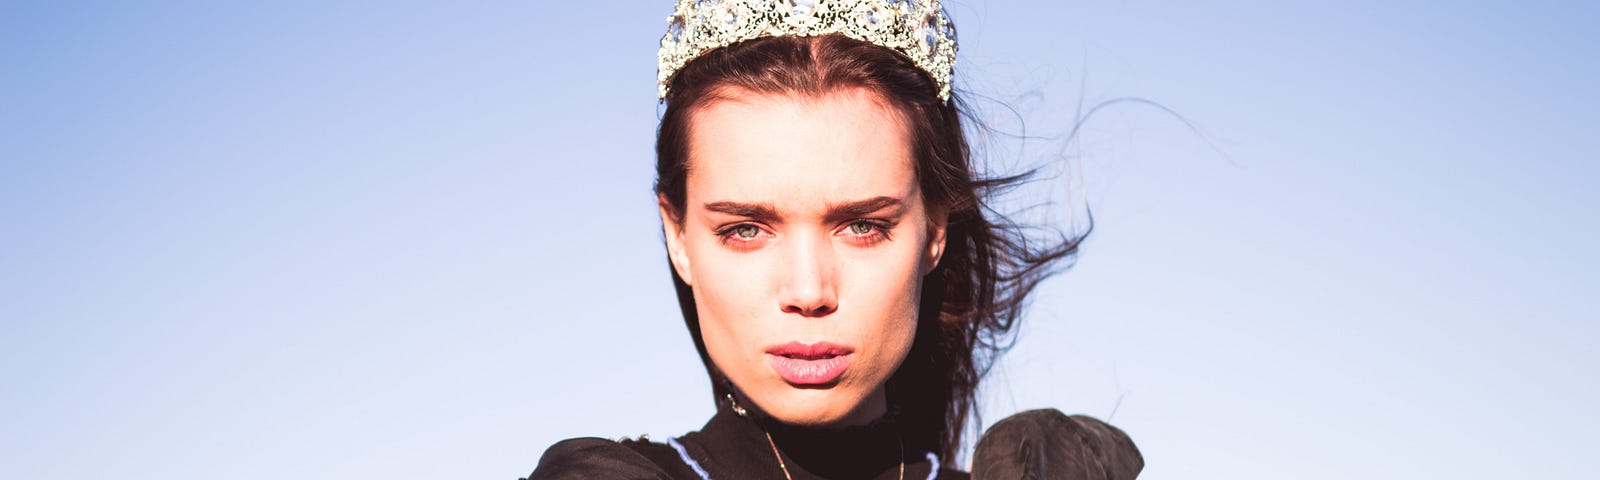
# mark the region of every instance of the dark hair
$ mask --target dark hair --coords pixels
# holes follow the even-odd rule
[[[965,425],[974,412],[978,382],[997,356],[1007,348],[1029,292],[1042,280],[1058,270],[1056,261],[1073,257],[1082,235],[1043,243],[1030,241],[1027,231],[994,211],[988,201],[1001,189],[1025,180],[1029,174],[989,178],[975,172],[963,125],[964,103],[956,96],[948,103],[939,99],[932,78],[896,51],[837,35],[806,37],[781,36],[750,40],[708,52],[679,70],[672,80],[658,131],[656,190],[680,222],[685,211],[689,129],[694,109],[741,91],[815,97],[843,88],[866,87],[896,109],[911,131],[916,173],[929,212],[947,212],[946,246],[938,267],[924,278],[918,322],[911,352],[887,384],[889,403],[898,413],[908,446],[936,452],[946,461],[953,461],[960,447]],[[720,401],[727,392],[726,381],[708,358],[691,288],[670,268],[683,316]]]

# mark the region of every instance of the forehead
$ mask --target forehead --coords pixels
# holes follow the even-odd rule
[[[907,197],[917,189],[909,131],[900,115],[875,94],[865,89],[844,89],[816,97],[755,94],[736,95],[704,105],[691,117],[687,183],[689,198],[803,204],[854,199],[873,196]]]

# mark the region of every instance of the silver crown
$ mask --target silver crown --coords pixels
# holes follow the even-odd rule
[[[900,52],[931,76],[936,83],[939,99],[948,101],[951,89],[950,80],[956,53],[956,38],[953,26],[943,11],[938,0],[677,0],[674,14],[668,18],[668,29],[661,41],[658,56],[658,80],[659,98],[665,99],[673,75],[691,60],[708,51],[742,41],[772,36],[816,36],[836,33]]]

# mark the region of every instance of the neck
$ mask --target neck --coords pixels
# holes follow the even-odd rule
[[[750,462],[754,472],[777,468],[777,462],[768,446],[766,436],[770,433],[773,443],[783,456],[786,467],[795,478],[893,478],[907,458],[903,450],[900,429],[892,415],[878,415],[875,419],[859,425],[821,427],[786,424],[753,412],[748,417],[740,417],[724,406],[699,434],[712,451],[738,451],[740,460]]]

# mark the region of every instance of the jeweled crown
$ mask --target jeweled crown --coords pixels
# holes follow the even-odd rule
[[[658,56],[658,96],[663,99],[667,96],[671,79],[676,72],[696,57],[714,49],[757,38],[780,36],[816,36],[836,33],[897,51],[904,55],[934,79],[940,100],[948,101],[951,89],[950,82],[956,55],[956,38],[953,26],[937,0],[677,0],[674,14],[668,18],[668,30],[661,41]]]

